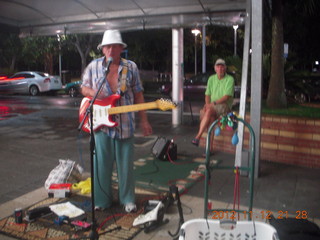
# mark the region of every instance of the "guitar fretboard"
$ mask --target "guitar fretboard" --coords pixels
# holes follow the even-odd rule
[[[125,106],[121,106],[110,108],[108,110],[108,114],[110,115],[122,113],[129,112],[139,111],[144,110],[154,109],[158,108],[158,104],[155,102],[150,102],[148,103],[142,103],[133,105]]]

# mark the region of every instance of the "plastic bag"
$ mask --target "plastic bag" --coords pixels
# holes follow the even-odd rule
[[[75,161],[70,160],[66,160],[60,159],[59,161],[59,165],[58,165],[49,173],[48,177],[45,182],[45,188],[48,190],[51,184],[56,184],[69,182],[70,183],[75,182],[79,182],[81,179],[83,171],[83,169],[78,163],[77,165]]]
[[[91,193],[91,179],[90,177],[85,180],[78,183],[74,183],[72,186],[72,189],[79,190],[80,190],[81,195],[82,194],[87,194]]]

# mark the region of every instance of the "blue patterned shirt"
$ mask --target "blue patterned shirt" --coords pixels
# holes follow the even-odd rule
[[[118,126],[114,127],[104,127],[100,130],[107,133],[110,137],[114,138],[123,139],[133,137],[135,126],[135,116],[134,112],[125,113],[112,115],[112,120],[118,123]],[[134,103],[134,94],[143,91],[142,82],[141,84],[140,78],[139,71],[136,64],[133,61],[127,60],[128,69],[126,83],[126,90],[121,97],[116,106],[133,105]],[[105,57],[101,57],[92,61],[87,67],[84,72],[82,78],[82,86],[98,90],[100,83],[105,77],[105,70],[106,64]],[[100,96],[106,97],[110,96],[114,94],[111,89],[107,80],[101,90]],[[122,71],[125,63],[121,60],[118,70],[118,87],[117,94],[120,94]]]

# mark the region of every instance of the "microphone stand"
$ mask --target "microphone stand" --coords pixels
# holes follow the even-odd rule
[[[84,117],[78,128],[80,132],[82,128],[85,120],[88,116],[89,114],[90,120],[90,146],[91,176],[91,204],[92,218],[91,231],[89,235],[89,239],[93,240],[97,240],[99,239],[99,235],[97,231],[97,224],[95,216],[95,206],[94,201],[95,203],[94,190],[94,155],[95,143],[93,127],[93,105],[105,82],[106,82],[106,78],[109,72],[109,68],[110,64],[107,64],[107,66],[105,70],[105,76],[104,78],[101,82],[99,86],[98,90],[93,98],[91,99],[90,104],[86,110]]]

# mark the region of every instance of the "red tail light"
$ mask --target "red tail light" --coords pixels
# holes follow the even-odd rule
[[[1,79],[4,80],[8,80],[13,81],[18,80],[25,79],[25,77],[16,77],[18,78],[13,78]]]
[[[51,82],[50,78],[45,78],[44,81],[44,83],[48,83],[46,82],[50,83]]]
[[[9,112],[9,107],[5,106],[0,106],[0,115],[7,115]]]

